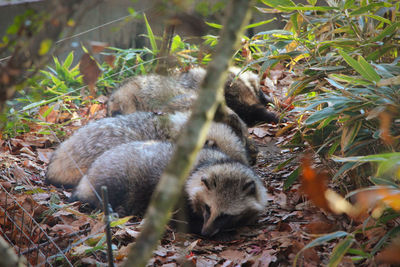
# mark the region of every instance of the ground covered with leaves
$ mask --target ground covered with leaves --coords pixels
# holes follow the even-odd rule
[[[56,107],[42,106],[38,112],[37,118],[45,123],[36,124],[30,121],[30,132],[9,139],[1,140],[0,169],[1,180],[0,203],[3,208],[0,215],[5,234],[19,252],[27,257],[31,264],[36,264],[45,260],[52,262],[66,263],[64,256],[73,264],[87,264],[92,265],[107,262],[103,217],[103,213],[90,211],[79,203],[67,203],[70,192],[43,184],[46,168],[53,150],[61,140],[54,133],[50,125],[58,125],[58,130],[65,133],[64,139],[72,134],[75,130],[93,120],[105,117],[106,96],[101,96],[94,100],[89,100],[79,107],[70,102],[62,103],[74,112],[59,112]],[[238,235],[232,241],[226,242],[214,241],[168,229],[159,247],[154,253],[151,264],[155,266],[174,266],[186,264],[201,266],[235,266],[239,264],[246,266],[286,266],[292,264],[296,256],[307,266],[315,266],[326,264],[335,242],[327,243],[323,246],[310,248],[299,253],[310,241],[319,235],[349,228],[349,220],[342,217],[328,215],[306,201],[301,192],[299,183],[288,187],[287,183],[298,166],[300,150],[285,148],[297,130],[293,117],[288,117],[288,122],[277,125],[266,124],[249,129],[250,136],[258,143],[260,151],[255,170],[262,178],[268,190],[268,205],[258,224],[241,229]],[[112,225],[115,262],[122,262],[140,230],[140,218],[127,217],[113,220]],[[284,90],[292,79],[281,65],[270,72],[264,82],[264,90],[275,98],[277,105],[286,105],[283,100]],[[273,87],[277,88],[273,92],[268,89]],[[344,259],[350,266],[352,261]],[[48,130],[51,134],[42,134]]]

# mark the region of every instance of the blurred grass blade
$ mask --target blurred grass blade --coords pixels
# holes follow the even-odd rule
[[[361,56],[358,57],[358,62],[362,68],[363,70],[369,78],[368,80],[372,81],[377,82],[381,79],[380,77],[373,67]]]
[[[334,248],[330,257],[330,259],[328,265],[330,267],[335,267],[339,265],[343,257],[347,252],[350,247],[351,247],[355,240],[354,239],[352,236],[347,236],[344,240],[340,241]]]
[[[145,14],[143,14],[145,22],[148,35],[148,36],[151,46],[153,52],[155,55],[158,51],[157,45],[156,42],[155,37],[151,28],[148,22],[147,18]]]
[[[326,243],[331,240],[347,236],[349,235],[349,233],[342,231],[338,231],[330,234],[327,234],[315,239],[309,243],[297,253],[293,263],[293,266],[297,266],[297,261],[302,252],[309,248],[316,246],[322,245]]]

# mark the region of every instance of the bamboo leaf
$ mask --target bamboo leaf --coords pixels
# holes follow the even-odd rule
[[[335,114],[335,109],[332,107],[327,107],[319,111],[317,111],[310,116],[305,122],[306,125],[310,125],[323,119],[327,118],[333,114],[334,112]]]
[[[271,22],[276,20],[278,18],[273,18],[273,19],[262,21],[256,23],[250,24],[245,27],[245,29],[248,29],[256,27],[267,24]]]
[[[220,29],[221,29],[224,27],[220,24],[209,22],[204,22],[209,26],[213,28]]]
[[[284,183],[283,189],[285,190],[289,189],[298,178],[300,169],[300,167],[299,167],[293,171],[287,178]]]
[[[366,66],[362,66],[361,63],[358,62],[342,50],[339,50],[339,53],[347,63],[365,79],[372,82],[374,77],[371,77],[369,72],[364,69],[365,67]],[[381,78],[378,75],[379,79]]]
[[[361,127],[362,123],[361,121],[355,121],[357,122],[352,121],[349,126],[349,123],[344,126],[342,130],[341,143],[341,147],[342,153],[352,144],[358,133]]]
[[[325,244],[327,242],[331,241],[331,240],[347,236],[350,235],[346,232],[342,231],[338,231],[330,234],[327,234],[315,239],[299,251],[296,256],[293,263],[293,266],[297,266],[297,261],[302,252],[309,248],[316,246]]]
[[[348,237],[338,243],[334,248],[332,252],[331,256],[329,260],[328,266],[330,267],[334,267],[338,266],[341,261],[343,257],[347,252],[350,248],[354,242],[354,239],[350,236],[348,236]]]
[[[155,37],[151,28],[148,22],[146,15],[144,13],[144,18],[148,35],[151,46],[153,53],[157,53],[158,51],[157,45],[156,42]]]
[[[377,36],[368,41],[369,42],[373,43],[381,40],[387,36],[391,35],[398,30],[400,26],[400,22],[395,22],[397,23],[394,23],[388,27],[386,28]]]
[[[295,3],[290,0],[262,0],[262,1],[265,5],[279,9],[279,7],[294,7],[296,6]]]
[[[361,56],[358,57],[358,62],[363,70],[369,78],[368,80],[372,81],[377,82],[381,79],[380,77],[373,67]]]

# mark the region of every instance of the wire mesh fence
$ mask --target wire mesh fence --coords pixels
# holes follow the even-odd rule
[[[14,249],[19,256],[24,256],[30,265],[35,266],[55,266],[57,261],[62,261],[63,266],[73,266],[62,248],[66,249],[71,245],[69,240],[57,236],[53,237],[49,236],[46,230],[37,222],[40,215],[34,201],[29,201],[30,198],[26,198],[24,203],[19,203],[15,196],[9,193],[4,186],[0,184],[0,230],[3,237]]]

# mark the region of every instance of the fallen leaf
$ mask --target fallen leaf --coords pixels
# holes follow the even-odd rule
[[[88,85],[91,96],[95,97],[96,93],[95,84],[96,83],[101,72],[101,71],[96,62],[89,54],[85,53],[81,58],[79,66],[80,73],[83,75],[83,79],[86,84]]]

